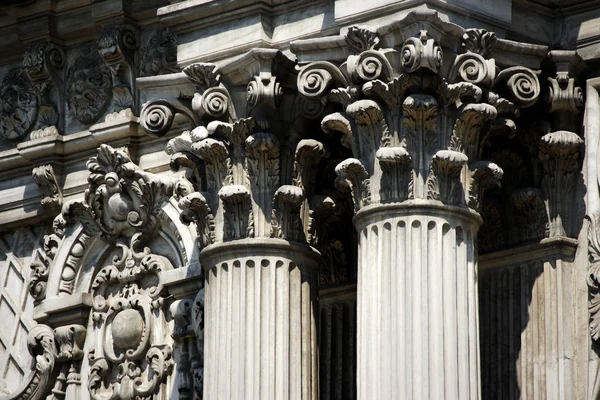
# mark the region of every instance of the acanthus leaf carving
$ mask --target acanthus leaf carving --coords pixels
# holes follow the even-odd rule
[[[254,217],[252,211],[252,203],[250,193],[246,187],[241,185],[230,185],[222,187],[219,191],[219,196],[223,203],[224,213],[223,240],[242,239],[240,238],[254,237]]]
[[[302,189],[296,186],[288,185],[282,185],[275,193],[273,200],[270,237],[277,238],[299,242],[305,242],[305,237],[302,222],[300,216],[301,207],[304,201],[304,194]]]
[[[155,214],[162,205],[173,193],[174,182],[168,179],[144,171],[133,163],[127,153],[104,144],[99,147],[97,156],[90,158],[87,164],[90,174],[88,178],[89,186],[85,193],[85,202],[70,202],[64,205],[62,215],[68,221],[78,221],[83,225],[85,233],[91,236],[100,236],[109,241],[115,241],[118,236],[123,235],[130,237],[136,232],[140,232],[151,235],[157,228],[157,221]]]
[[[461,38],[461,49],[465,52],[471,52],[487,58],[490,54],[497,42],[497,38],[494,32],[489,32],[484,29],[467,29]]]
[[[588,233],[588,237],[589,243],[588,248],[589,264],[587,273],[588,297],[588,308],[590,316],[589,325],[591,338],[595,341],[600,340],[600,215],[597,211],[586,216],[589,222]]]
[[[567,131],[558,131],[545,134],[539,141],[539,158],[543,165],[544,173],[542,180],[542,189],[547,199],[547,207],[549,218],[549,237],[560,236],[576,236],[571,204],[574,198],[580,167],[580,153],[583,141],[576,133]]]
[[[468,160],[467,156],[460,152],[451,150],[439,150],[432,159],[427,184],[427,198],[429,199],[442,201],[444,203],[462,205],[465,201],[464,190],[460,178],[463,167],[467,164]]]
[[[205,247],[215,242],[215,234],[214,219],[209,205],[205,197],[201,193],[195,192],[184,197],[180,200],[178,205],[183,211],[181,215],[182,222],[188,224],[192,221],[196,223],[197,232],[199,236],[200,246]]]
[[[548,217],[542,194],[539,189],[531,187],[526,187],[514,191],[511,195],[510,200],[515,209],[515,214],[516,228],[519,240],[522,242],[536,241],[545,238],[548,234],[549,225],[548,222]]]
[[[481,209],[485,192],[497,188],[501,187],[501,180],[503,176],[503,171],[497,164],[487,161],[478,161],[470,164],[471,176],[471,184],[469,190],[469,205],[472,209],[479,210]]]
[[[371,203],[371,193],[369,175],[362,163],[358,160],[353,158],[349,158],[337,165],[335,169],[337,175],[336,184],[339,186],[349,188],[354,202],[354,206],[356,211]]]
[[[350,53],[353,54],[359,54],[368,50],[378,50],[380,45],[380,40],[375,29],[368,26],[351,26],[348,30],[345,37],[345,41]]]
[[[376,157],[381,167],[382,173],[380,190],[381,202],[402,201],[409,199],[411,183],[413,177],[411,165],[412,161],[409,153],[402,147],[382,147],[376,151]]]

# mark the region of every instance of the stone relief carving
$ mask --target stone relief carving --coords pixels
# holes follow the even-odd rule
[[[32,173],[34,180],[38,186],[43,197],[41,201],[42,205],[49,210],[52,210],[58,208],[62,205],[62,194],[53,168],[51,164],[39,166],[34,168]]]
[[[104,27],[99,36],[97,41],[98,51],[103,61],[110,71],[112,79],[112,100],[109,112],[118,112],[134,106],[134,101],[135,79],[137,75],[137,68],[135,64],[135,56],[139,43],[138,33],[134,27],[128,24],[118,24]]]
[[[179,358],[177,365],[178,390],[180,398],[187,399],[201,399],[203,394],[203,340],[204,322],[203,318],[204,308],[204,289],[200,289],[195,299],[178,300],[172,303],[170,310],[174,320],[174,327],[172,335],[180,349]]]
[[[157,229],[157,215],[162,204],[172,195],[173,184],[169,179],[154,175],[146,172],[133,163],[127,153],[103,144],[98,150],[98,156],[91,158],[87,164],[90,174],[88,179],[89,187],[86,191],[85,202],[70,202],[65,204],[62,211],[64,218],[68,221],[72,220],[80,222],[84,228],[84,232],[90,236],[100,236],[109,241],[113,241],[120,236],[131,237],[136,231],[151,236]]]
[[[600,337],[600,269],[600,214],[594,213],[585,217],[589,220],[588,237],[589,242],[588,249],[589,261],[587,282],[588,288],[588,308],[590,316],[590,334],[593,340],[598,341]]]
[[[179,72],[177,65],[177,35],[171,32],[167,26],[156,30],[150,37],[146,45],[141,50],[141,76],[147,76],[158,75],[170,73]]]
[[[160,386],[171,372],[173,365],[171,346],[160,339],[160,335],[165,333],[161,326],[165,324],[164,300],[161,296],[162,286],[159,273],[172,267],[166,258],[151,253],[149,248],[140,248],[140,232],[131,237],[130,244],[116,243],[122,254],[114,258],[114,263],[101,269],[93,280],[91,290],[94,297],[92,316],[97,340],[94,349],[90,351],[90,374],[88,386],[92,399],[121,398],[147,398],[158,393]]]
[[[315,140],[298,142],[295,162],[290,164],[294,169],[293,185],[281,185],[281,168],[284,155],[280,150],[282,138],[273,133],[261,131],[271,125],[267,122],[262,124],[254,118],[239,118],[228,90],[221,81],[220,71],[213,64],[200,63],[187,66],[183,71],[202,93],[196,93],[190,105],[196,121],[210,121],[169,141],[166,152],[171,155],[172,165],[178,168],[182,166],[191,171],[187,175],[199,191],[206,188],[206,192],[194,192],[181,197],[178,205],[183,209],[182,220],[188,222],[195,221],[202,247],[218,241],[254,237],[274,237],[305,242],[310,224],[310,207],[305,194],[312,195],[312,186],[307,174],[326,153],[322,144]],[[246,99],[251,114],[258,107],[277,109],[280,103],[281,89],[274,77],[266,80],[255,77],[248,82]],[[145,104],[142,119],[146,118],[146,129],[155,134],[161,130],[155,128],[151,110],[160,106],[172,110],[176,107],[163,100]],[[170,125],[165,123],[161,131],[169,130]],[[214,229],[220,223],[221,229]]]
[[[39,96],[40,104],[37,118],[37,122],[31,134],[31,139],[40,136],[45,129],[56,129],[62,126],[62,122],[59,117],[63,112],[63,105],[64,93],[63,84],[64,80],[63,76],[65,63],[65,54],[61,47],[51,43],[43,43],[33,45],[26,49],[23,60],[23,66],[28,76],[35,87]]]
[[[24,69],[18,68],[10,71],[5,75],[2,81],[2,87],[0,90],[0,101],[2,105],[2,111],[0,114],[0,135],[3,139],[14,140],[22,139],[34,128],[39,108],[39,100],[37,92],[28,77]]]
[[[74,61],[72,65],[68,68],[66,88],[67,92],[67,102],[69,110],[74,119],[84,124],[92,124],[105,112],[112,98],[112,80],[110,71],[105,65],[97,51],[88,49]]]

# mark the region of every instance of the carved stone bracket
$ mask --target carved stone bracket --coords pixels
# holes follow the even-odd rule
[[[580,173],[580,164],[579,155],[584,141],[576,133],[567,131],[559,131],[546,134],[539,140],[539,156],[544,169],[544,175],[542,181],[542,188],[547,200],[547,207],[549,218],[549,236],[566,236],[573,237],[576,233],[576,223],[572,205],[575,199],[577,180]]]
[[[32,173],[34,180],[38,186],[43,197],[41,203],[49,212],[59,209],[62,205],[62,193],[52,166],[51,164],[39,166],[34,168]]]

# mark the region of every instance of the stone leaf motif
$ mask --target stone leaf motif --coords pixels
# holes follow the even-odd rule
[[[51,164],[35,167],[32,172],[34,180],[38,186],[43,197],[41,203],[44,207],[50,210],[58,208],[62,205],[62,196],[54,170]]]
[[[125,63],[132,64],[133,60],[133,53],[139,45],[139,41],[137,33],[132,26],[125,24],[106,25],[100,33],[97,42],[98,52],[107,66],[110,70],[112,75],[116,83],[118,74],[125,64]]]
[[[177,35],[170,31],[169,27],[163,27],[155,31],[150,37],[146,46],[141,49],[141,70],[142,76],[151,76],[179,72],[177,64]]]
[[[92,236],[102,236],[105,240],[113,241],[120,235],[130,237],[136,232],[150,234],[157,229],[157,220],[155,216],[162,205],[173,194],[173,182],[144,171],[134,164],[125,152],[103,144],[98,150],[98,156],[90,158],[87,165],[91,175],[88,178],[89,186],[85,193],[85,202],[68,202],[63,208],[63,215],[66,221],[77,221],[82,224],[86,233]]]
[[[149,398],[158,393],[161,385],[171,373],[173,368],[172,351],[171,346],[163,342],[158,343],[152,332],[159,324],[164,326],[166,321],[163,309],[162,286],[159,273],[173,268],[170,262],[164,257],[153,254],[148,247],[139,252],[135,249],[140,247],[140,234],[135,234],[128,245],[119,242],[117,246],[123,254],[113,260],[113,264],[103,268],[97,274],[92,283],[94,331],[99,339],[89,355],[90,363],[90,376],[87,383],[92,399],[121,398]]]
[[[80,55],[69,68],[67,74],[68,77],[66,87],[68,108],[74,119],[83,124],[91,124],[97,121],[106,110],[112,98],[112,78],[110,72],[96,50],[88,50]]]
[[[488,57],[497,41],[497,38],[494,32],[489,32],[484,29],[467,29],[461,38],[461,49],[465,52],[471,52],[480,55],[484,57]]]
[[[0,137],[9,140],[19,140],[24,138],[34,127],[37,117],[39,105],[39,99],[38,95],[26,73],[23,68],[11,69],[4,77],[0,91],[0,103],[1,107],[0,118]]]
[[[600,213],[594,212],[586,217],[589,221],[588,235],[589,245],[588,247],[589,261],[587,282],[589,295],[588,304],[588,308],[590,315],[590,332],[591,338],[595,341],[600,340]]]
[[[549,228],[548,218],[542,192],[536,188],[528,187],[514,191],[511,195],[510,199],[515,209],[515,217],[519,239],[521,242],[536,241],[547,237]]]
[[[367,50],[375,50],[379,49],[380,40],[374,28],[367,26],[351,26],[346,34],[345,38],[346,44],[351,54],[359,54]]]
[[[32,45],[27,48],[24,53],[22,65],[30,79],[34,84],[40,96],[46,95],[51,84],[62,84],[62,78],[60,75],[65,64],[65,55],[63,50],[54,44],[46,43]]]
[[[558,236],[571,236],[576,234],[571,214],[580,166],[579,156],[584,142],[576,133],[567,131],[549,132],[541,138],[538,145],[539,155],[544,171],[544,175],[542,179],[542,189],[548,200],[548,211],[550,227],[549,237]]]
[[[193,222],[195,222],[198,235],[199,235],[199,244],[202,248],[215,242],[215,226],[213,214],[205,197],[201,193],[195,192],[189,194],[181,199],[178,204],[179,208],[183,210],[180,216],[182,222],[186,224]]]

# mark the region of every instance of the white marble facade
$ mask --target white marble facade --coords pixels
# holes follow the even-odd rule
[[[600,8],[595,0],[504,0],[496,1],[218,0],[7,1],[0,5],[0,245],[0,400],[236,399],[600,399],[600,183],[597,152],[600,141]]]

